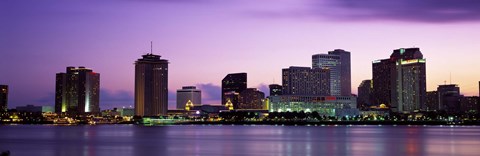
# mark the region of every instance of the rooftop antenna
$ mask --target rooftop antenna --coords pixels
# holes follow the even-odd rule
[[[451,78],[452,79],[451,75],[451,71],[450,73],[450,84],[452,84]]]
[[[275,78],[273,78],[273,84],[275,84]]]
[[[153,41],[151,41],[151,53],[153,56]]]

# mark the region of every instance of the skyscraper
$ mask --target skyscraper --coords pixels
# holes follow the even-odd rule
[[[161,56],[150,53],[151,54],[142,55],[142,58],[138,59],[135,63],[135,115],[142,116],[150,116],[167,115],[168,105],[168,60],[160,59]]]
[[[8,105],[8,86],[6,85],[0,85],[0,112],[5,111],[7,111]]]
[[[328,54],[320,54],[312,55],[312,68],[326,68],[330,69],[330,94],[334,96],[351,96],[351,67],[350,52],[340,49],[336,49],[333,51],[329,51]]]
[[[389,59],[383,59],[385,60],[381,60],[373,61],[372,66],[372,79],[373,89],[372,91],[373,97],[372,101],[374,105],[377,105],[384,104],[391,108],[392,106],[392,86],[391,88],[393,82],[392,80],[391,73],[394,68],[395,63]]]
[[[263,99],[265,98],[265,94],[257,89],[255,88],[248,88],[246,89],[240,93],[240,97],[238,107],[238,109],[263,109],[263,105],[262,100]]]
[[[228,99],[231,101],[234,106],[235,110],[236,109],[238,108],[239,100],[239,94],[246,89],[247,89],[247,73],[231,73],[233,74],[229,74],[222,79],[222,106],[223,104],[224,106]]]
[[[100,81],[100,74],[92,71],[93,70],[83,67],[66,67],[66,73],[56,73],[56,84],[55,107],[55,112],[60,113],[76,114],[91,113],[99,113],[100,111],[99,103]]]
[[[358,89],[357,107],[357,108],[362,109],[368,108],[368,107],[372,105],[371,98],[372,100],[372,92],[373,88],[372,81],[370,80],[363,80],[359,86]]]
[[[270,96],[275,96],[282,95],[282,86],[277,84],[272,84],[270,85],[269,86]]]
[[[282,87],[283,95],[314,95],[325,96],[330,95],[330,69],[326,68],[315,68],[313,69],[309,67],[290,67],[282,70]]]
[[[193,104],[202,104],[201,99],[201,90],[196,89],[196,87],[194,86],[185,86],[181,89],[177,90],[177,98],[176,96],[177,104],[177,109],[185,109],[185,107],[186,103],[190,100]]]
[[[408,48],[406,49],[402,48],[396,50],[391,54],[390,59],[386,59],[373,62],[373,79],[374,93],[376,97],[375,102],[387,104],[393,111],[400,112],[412,112],[412,111],[425,109],[426,93],[426,68],[425,64],[426,62],[419,48]],[[390,100],[388,100],[388,94],[390,94]]]

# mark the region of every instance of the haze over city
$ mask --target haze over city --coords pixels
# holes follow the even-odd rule
[[[427,61],[427,91],[435,90],[438,84],[451,83],[458,84],[463,95],[478,95],[478,82],[480,74],[474,71],[480,54],[476,53],[479,48],[480,32],[478,32],[480,17],[479,12],[480,2],[465,0],[456,1],[448,0],[435,1],[429,0],[419,2],[411,0],[400,0],[395,3],[372,0],[361,2],[342,0],[301,0],[297,1],[279,0],[254,1],[242,0],[223,1],[219,0],[196,0],[92,1],[50,1],[55,3],[46,3],[32,0],[22,1],[0,1],[1,23],[0,28],[0,68],[0,84],[10,85],[9,107],[31,104],[40,105],[54,105],[55,73],[64,72],[66,66],[85,66],[101,74],[101,109],[133,105],[134,73],[134,61],[150,51],[150,41],[153,41],[153,53],[169,60],[169,107],[175,107],[175,90],[188,85],[195,85],[201,89],[204,103],[220,104],[220,82],[227,73],[248,72],[248,87],[257,87],[267,93],[267,85],[273,83],[281,83],[281,69],[291,66],[311,66],[311,58],[313,54],[324,53],[336,49],[343,49],[351,52],[352,92],[357,93],[356,89],[362,80],[371,79],[372,71],[372,61],[389,57],[393,50],[400,48],[419,47]]]

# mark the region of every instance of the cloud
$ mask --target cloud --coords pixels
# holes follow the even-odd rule
[[[101,109],[109,109],[115,107],[129,106],[133,106],[134,104],[134,97],[132,92],[120,90],[121,91],[111,91],[103,89],[100,89],[100,105]]]
[[[128,1],[135,2],[151,2],[168,3],[194,3],[192,4],[199,3],[205,3],[210,1],[212,0],[130,0]]]
[[[168,93],[168,108],[171,109],[176,109],[176,91],[173,91],[169,90]]]
[[[265,95],[265,97],[269,96],[270,92],[269,94],[269,86],[266,84],[262,84],[264,83],[260,84],[257,86],[258,91],[259,90],[262,91]]]
[[[397,21],[410,22],[433,23],[473,22],[480,21],[480,1],[476,0],[305,0],[297,2],[304,5],[293,5],[292,6],[274,10],[268,9],[256,10],[252,10],[247,14],[260,18],[273,18],[302,19],[320,19],[344,21]]]
[[[195,85],[202,91],[202,103],[209,104],[220,104],[221,102],[221,86],[215,85],[211,83],[207,83],[205,84],[199,84]]]
[[[55,94],[54,92],[50,92],[45,96],[35,100],[35,103],[40,103],[38,104],[43,105],[47,104],[50,105],[54,105],[55,101]]]
[[[413,22],[444,22],[442,23],[451,22],[480,21],[480,1],[476,0],[397,0],[393,1],[387,0],[327,0],[327,3],[321,3],[326,4],[333,10],[329,10],[330,13],[326,13],[325,10],[318,6],[320,3],[313,2],[318,9],[314,9],[312,13],[318,15],[326,15],[332,18],[347,20],[389,20]]]

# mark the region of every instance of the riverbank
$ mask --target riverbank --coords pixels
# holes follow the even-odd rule
[[[437,121],[183,121],[181,122],[177,122],[162,124],[144,124],[147,125],[291,125],[300,126],[323,125],[480,125],[480,121],[465,121],[459,122]],[[117,125],[130,124],[145,125],[134,122],[108,123],[91,124],[83,122],[72,124],[55,124],[51,122],[26,122],[12,123],[0,122],[0,125],[22,124],[27,125]]]
[[[211,125],[294,125],[299,126],[322,125],[480,125],[480,121],[457,122],[437,121],[196,121],[192,122],[185,122],[175,123],[175,125],[206,125],[204,124]]]

